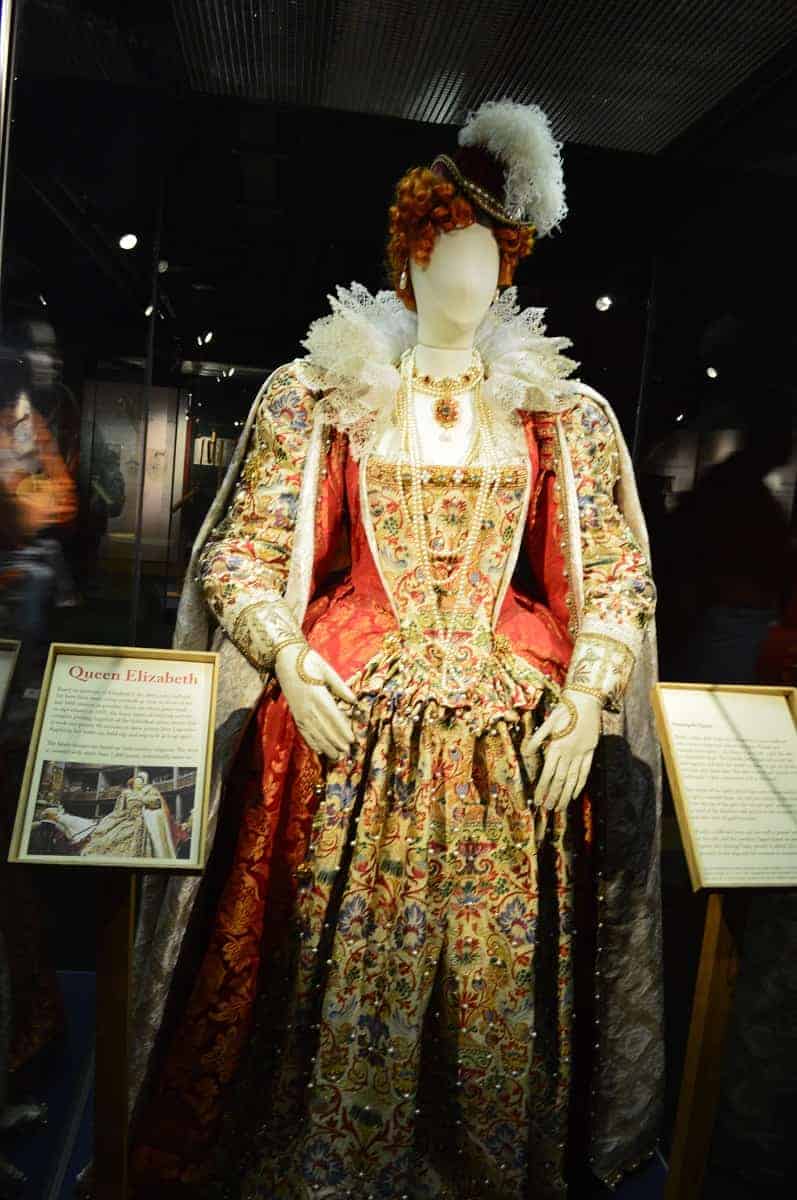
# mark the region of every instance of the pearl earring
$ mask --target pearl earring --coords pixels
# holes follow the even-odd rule
[[[408,277],[407,264],[405,263],[400,276],[399,283],[399,287],[401,291],[406,290],[408,282]]]

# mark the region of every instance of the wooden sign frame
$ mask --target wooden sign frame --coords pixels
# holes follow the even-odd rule
[[[79,867],[108,867],[196,874],[204,869],[207,851],[207,814],[211,780],[218,681],[218,655],[214,652],[175,650],[62,643],[53,643],[50,647],[22,782],[8,861]],[[56,661],[62,655],[88,657],[99,661],[136,659],[166,665],[168,670],[176,665],[206,664],[211,667],[210,689],[202,732],[203,747],[199,757],[203,767],[201,793],[194,792],[193,822],[199,821],[198,834],[192,829],[192,855],[187,859],[172,857],[128,857],[104,855],[65,855],[54,853],[31,853],[26,849],[36,798],[31,792]],[[120,750],[126,767],[132,755]],[[139,768],[140,764],[131,762],[131,767]]]
[[[6,654],[10,655],[12,659],[6,680],[4,685],[0,686],[0,718],[2,718],[13,678],[15,672],[21,646],[21,641],[14,639],[0,638],[0,654]]]
[[[667,713],[661,696],[664,691],[702,691],[710,693],[736,693],[749,695],[753,699],[756,695],[783,696],[795,725],[795,736],[797,740],[797,688],[786,686],[737,685],[663,682],[655,685],[651,694],[651,700],[675,809],[693,891],[708,889],[775,887],[794,887],[795,883],[753,879],[723,882],[705,881],[702,876],[699,856],[695,843],[690,819],[688,800]]]

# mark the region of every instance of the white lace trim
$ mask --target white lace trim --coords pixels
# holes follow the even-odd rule
[[[302,344],[309,353],[305,361],[317,373],[323,392],[315,410],[324,422],[347,433],[355,458],[376,440],[393,417],[395,397],[400,383],[399,358],[417,341],[417,319],[391,291],[381,291],[374,295],[355,281],[350,288],[338,287],[336,296],[329,296],[331,313],[312,323]],[[483,395],[496,420],[498,441],[517,453],[516,410],[559,412],[566,405],[564,384],[579,365],[562,353],[572,344],[567,338],[546,336],[543,309],[518,307],[516,289],[508,288],[490,308],[476,333],[475,342],[487,369]]]

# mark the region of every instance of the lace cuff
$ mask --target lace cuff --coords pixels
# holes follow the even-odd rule
[[[594,633],[582,633],[576,640],[564,687],[572,691],[580,691],[597,697],[605,708],[612,712],[619,712],[623,696],[635,664],[635,656],[628,646],[622,642],[602,634]]]
[[[281,645],[289,641],[304,641],[301,627],[286,601],[264,598],[250,603],[241,608],[235,619],[231,636],[233,642],[254,666],[262,670],[273,670],[277,651]]]

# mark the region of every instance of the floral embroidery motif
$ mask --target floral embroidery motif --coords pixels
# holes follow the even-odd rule
[[[261,600],[279,600],[288,575],[308,431],[312,423],[314,394],[298,384],[293,371],[287,367],[276,374],[262,398],[256,419],[252,443],[227,515],[208,538],[199,561],[200,576],[207,601],[217,620],[233,640],[236,620],[244,608]]]
[[[617,710],[631,674],[645,627],[653,617],[656,595],[647,559],[615,503],[614,492],[619,476],[619,454],[609,418],[597,404],[585,397],[562,417],[576,485],[583,565],[584,612],[567,679],[567,686],[594,693],[608,709]]]

